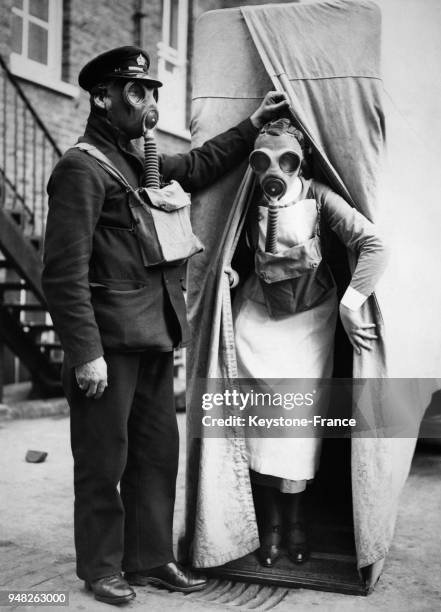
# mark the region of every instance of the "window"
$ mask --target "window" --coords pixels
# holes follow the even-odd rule
[[[160,114],[159,128],[163,130],[187,137],[186,124],[187,59],[187,46],[188,0],[163,0],[162,40],[158,46],[158,78],[164,83],[164,87],[160,94],[159,108]]]
[[[72,96],[76,96],[78,92],[77,88],[61,80],[62,48],[63,0],[12,0],[12,51],[10,57],[10,68],[15,75],[40,84]]]

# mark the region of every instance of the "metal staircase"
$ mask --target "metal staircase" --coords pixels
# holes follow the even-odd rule
[[[0,147],[0,346],[3,342],[20,360],[32,377],[34,394],[41,396],[57,395],[61,392],[59,371],[62,357],[61,347],[47,311],[41,284],[42,263],[41,254],[47,208],[46,195],[46,184],[53,167],[61,154],[61,152],[0,55],[0,132],[2,136]]]

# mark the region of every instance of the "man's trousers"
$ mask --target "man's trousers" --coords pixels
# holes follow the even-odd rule
[[[108,368],[108,386],[100,400],[90,399],[77,386],[74,369],[63,368],[63,383],[70,407],[71,417],[71,443],[74,460],[74,522],[78,577],[90,582],[122,571],[144,570],[165,564],[173,560],[172,532],[179,445],[173,390],[173,352],[151,352],[135,353],[111,353],[104,355]]]

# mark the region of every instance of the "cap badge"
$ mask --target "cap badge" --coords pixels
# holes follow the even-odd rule
[[[146,66],[147,62],[145,57],[141,54],[140,53],[136,60],[138,65],[141,66]]]

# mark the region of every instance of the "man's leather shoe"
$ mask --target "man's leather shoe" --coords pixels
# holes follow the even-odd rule
[[[148,584],[153,584],[163,586],[171,590],[187,593],[204,589],[207,584],[207,580],[203,577],[199,576],[187,569],[174,562],[145,571],[133,572],[126,572],[125,577],[128,583],[135,586],[145,586]]]
[[[95,599],[102,602],[115,605],[125,604],[135,598],[136,594],[134,590],[120,574],[115,574],[117,575],[106,576],[90,583],[86,582],[86,587],[93,592]]]

